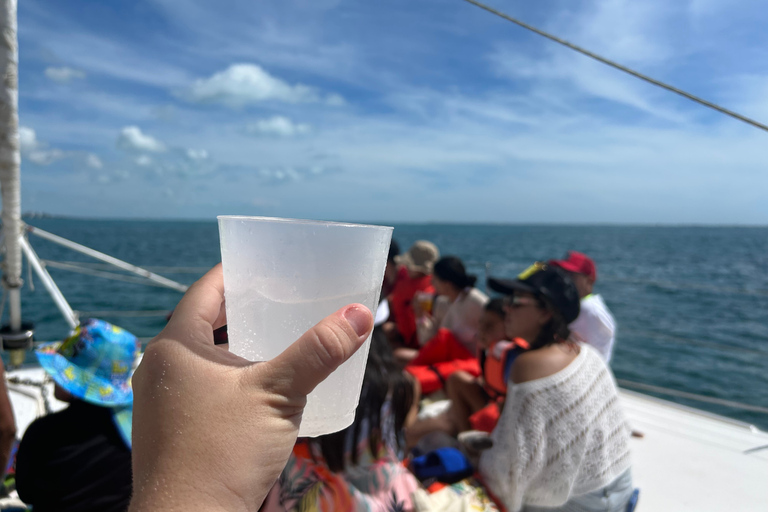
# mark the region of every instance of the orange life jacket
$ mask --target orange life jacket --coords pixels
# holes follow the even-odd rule
[[[491,398],[495,400],[506,396],[507,390],[507,384],[505,381],[505,370],[511,362],[508,358],[515,357],[521,352],[528,349],[530,346],[528,342],[521,338],[516,338],[511,342],[506,342],[507,344],[498,356],[493,352],[499,352],[495,349],[496,343],[490,348],[481,352],[481,364],[483,375],[485,390]]]

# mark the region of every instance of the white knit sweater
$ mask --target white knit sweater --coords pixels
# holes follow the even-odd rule
[[[509,512],[516,512],[524,505],[556,507],[562,505],[571,497],[587,493],[605,486],[630,467],[629,432],[619,404],[617,391],[613,376],[595,350],[582,344],[580,354],[564,369],[548,377],[511,385],[501,418],[492,435],[494,446],[483,454],[480,461],[480,471],[490,491],[503,502]]]

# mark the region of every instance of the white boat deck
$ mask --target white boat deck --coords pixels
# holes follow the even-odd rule
[[[36,418],[45,414],[45,407],[40,387],[20,384],[7,383],[9,394],[15,417],[18,439],[22,437],[27,428]],[[46,377],[45,372],[39,368],[27,368],[12,370],[5,375],[35,382],[43,382]],[[49,380],[45,387],[50,407],[54,412],[65,408],[67,404],[54,398],[53,394],[54,388],[53,383]]]
[[[632,438],[633,475],[635,486],[641,488],[637,511],[704,512],[736,511],[741,512],[768,512],[768,434],[750,425],[627,390],[621,390],[622,403],[631,428],[644,434],[643,438]],[[11,384],[9,390],[16,417],[19,436],[36,417],[45,413],[38,388]],[[40,382],[44,377],[43,371],[37,367],[9,372],[9,375]],[[67,405],[53,398],[53,387],[50,383],[47,387],[50,406],[56,411]],[[762,446],[762,450],[749,451]]]
[[[643,438],[632,438],[633,474],[635,486],[641,488],[637,511],[707,512],[711,511],[768,512],[768,434],[750,425],[630,391],[622,390],[621,395],[625,412],[633,429],[644,434]],[[765,448],[749,453],[744,452],[759,447]]]

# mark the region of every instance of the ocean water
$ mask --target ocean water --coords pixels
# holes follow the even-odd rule
[[[612,368],[617,378],[764,407],[768,407],[768,228],[700,227],[467,225],[426,224],[422,225],[396,225],[393,237],[404,251],[416,239],[428,239],[437,244],[443,255],[457,255],[483,283],[487,271],[496,276],[513,277],[534,261],[564,256],[566,250],[578,250],[593,256],[599,269],[596,291],[602,295],[618,322],[618,332]],[[189,285],[220,259],[217,222],[157,221],[106,221],[55,219],[31,219],[30,224]],[[50,273],[74,309],[103,318],[146,338],[155,335],[165,324],[164,311],[172,310],[182,295],[177,291],[85,275],[49,267]],[[37,340],[61,340],[68,328],[38,279],[34,278],[35,291],[23,290],[23,317],[36,323]],[[767,414],[664,396],[672,400],[768,428]],[[33,246],[43,260],[94,263],[91,259],[30,235]],[[130,311],[131,317],[109,311]]]

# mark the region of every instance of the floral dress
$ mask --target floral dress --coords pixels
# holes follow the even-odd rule
[[[404,512],[414,510],[413,493],[421,487],[417,479],[403,465],[392,442],[383,442],[379,444],[376,455],[372,454],[368,446],[367,428],[363,428],[363,433],[356,444],[359,456],[357,465],[352,465],[349,459],[352,443],[348,442],[345,470],[338,473],[332,472],[324,462],[319,450],[301,439],[296,445],[280,477],[270,492],[262,508],[262,512],[326,512],[349,511],[380,512]],[[385,432],[384,439],[393,439],[392,434]]]

